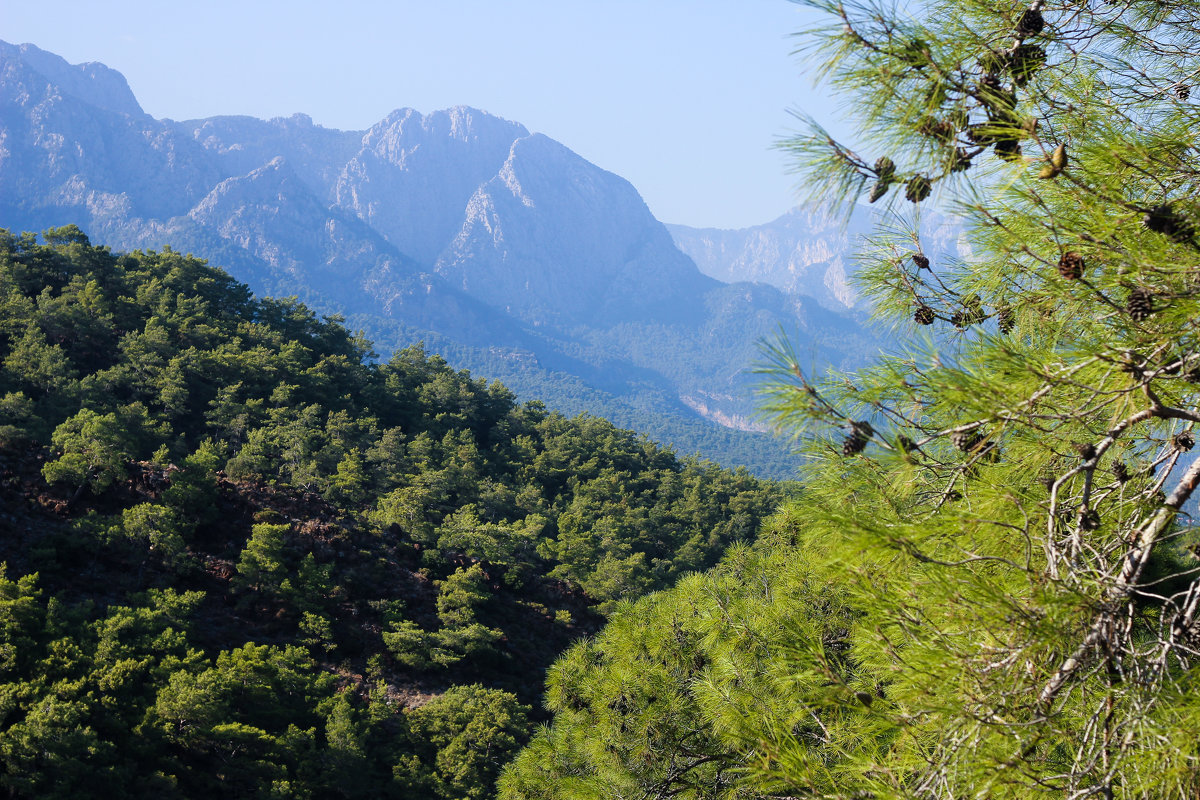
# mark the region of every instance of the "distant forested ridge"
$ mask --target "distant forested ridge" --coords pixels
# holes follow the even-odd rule
[[[594,630],[613,606],[715,564],[729,545],[750,539],[781,498],[781,487],[675,454],[597,417],[564,418],[411,346],[378,364],[367,341],[292,300],[259,299],[222,271],[170,250],[117,254],[91,244],[77,227],[67,226],[36,235],[0,232],[0,658],[0,784],[11,797],[384,797],[487,798],[502,765],[528,738],[545,668],[571,641]]]

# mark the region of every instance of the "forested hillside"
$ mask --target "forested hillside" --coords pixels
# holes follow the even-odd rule
[[[527,738],[546,667],[571,641],[591,631],[622,600],[668,586],[684,573],[712,566],[731,543],[750,539],[781,497],[779,487],[695,461],[680,462],[670,451],[594,417],[564,418],[533,402],[518,405],[502,385],[475,380],[415,346],[377,364],[367,342],[291,300],[257,299],[222,271],[172,251],[113,254],[70,226],[35,235],[0,233],[0,641],[0,783],[12,797],[489,797],[499,768]]]

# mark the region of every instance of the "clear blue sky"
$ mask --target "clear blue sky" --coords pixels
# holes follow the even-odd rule
[[[787,0],[350,0],[327,2],[247,0],[180,3],[158,0],[3,0],[0,38],[13,43],[30,42],[74,62],[100,61],[124,74],[145,110],[154,116],[184,119],[231,113],[267,117],[306,112],[325,127],[364,129],[398,106],[426,112],[455,105],[476,106],[553,137],[595,163],[632,181],[660,220],[700,226],[739,227],[770,221],[796,202],[795,179],[786,174],[787,159],[771,145],[796,126],[786,109],[800,106],[821,119],[833,119],[833,104],[813,84],[794,55],[792,34],[812,18]]]

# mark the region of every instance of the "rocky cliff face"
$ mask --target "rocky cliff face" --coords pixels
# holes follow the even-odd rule
[[[45,85],[101,109],[134,117],[146,116],[122,74],[96,62],[72,65],[57,55],[40,49],[30,44],[14,45],[0,41],[0,57],[7,66],[27,66],[38,75]]]
[[[424,116],[411,109],[397,110],[362,135],[359,149],[342,167],[330,194],[331,201],[359,217],[402,251],[424,264],[432,265],[463,227],[465,211],[474,192],[502,168],[514,141],[529,134],[523,126],[470,108],[458,107]]]
[[[187,214],[190,219],[268,264],[281,284],[320,289],[324,297],[348,310],[379,308],[388,310],[405,281],[420,272],[418,265],[398,252],[362,221],[320,201],[284,158],[276,157],[267,164],[243,176],[223,180]]]
[[[227,176],[245,175],[279,157],[284,158],[291,169],[309,188],[312,194],[323,202],[327,202],[331,189],[345,164],[360,148],[363,135],[361,131],[340,131],[316,125],[308,115],[296,114],[290,117],[264,120],[243,116],[225,116],[174,123],[174,128],[201,146]]]
[[[457,236],[438,261],[437,271],[458,288],[501,307],[535,325],[554,324],[566,326],[605,324],[633,319],[695,317],[701,293],[718,285],[700,274],[693,263],[675,248],[664,226],[655,219],[630,183],[585,161],[564,146],[544,136],[534,135],[515,140],[499,172],[476,190],[466,206],[465,219]]]
[[[130,217],[167,217],[187,211],[221,176],[199,147],[167,126],[144,115],[121,75],[95,63],[70,67],[56,56],[26,45],[19,47],[0,43],[0,118],[3,146],[0,150],[0,184],[4,190],[0,203],[6,217],[52,217],[54,208],[68,210],[78,220],[83,213],[103,223]]]
[[[488,113],[462,107],[426,114],[402,108],[364,132],[325,129],[304,115],[268,120],[228,116],[180,122],[154,120],[143,112],[122,76],[100,64],[72,65],[37,48],[0,43],[0,227],[31,231],[72,222],[115,249],[172,247],[211,259],[261,293],[297,295],[320,310],[346,313],[386,351],[424,338],[453,360],[569,410],[604,414],[693,451],[712,436],[698,433],[702,417],[744,429],[753,407],[742,369],[756,357],[755,341],[782,328],[803,335],[824,360],[845,366],[870,349],[871,340],[852,322],[765,286],[725,285],[698,270],[628,182],[589,163],[558,142]],[[815,231],[812,219],[774,230],[711,233],[689,251],[714,275],[726,260],[787,266],[820,299],[854,304],[836,260],[846,249],[828,226],[801,244],[804,231]],[[767,268],[738,277],[764,280]]]

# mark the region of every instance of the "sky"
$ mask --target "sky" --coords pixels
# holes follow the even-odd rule
[[[411,107],[423,113],[458,105],[474,106],[552,137],[594,163],[633,182],[659,220],[701,227],[738,228],[771,221],[802,199],[785,155],[773,145],[800,127],[788,109],[802,109],[839,131],[835,102],[808,77],[812,69],[793,54],[796,31],[814,22],[811,13],[785,0],[347,0],[340,2],[252,0],[183,3],[143,0],[0,0],[0,39],[17,44],[29,42],[73,62],[99,61],[123,73],[145,111],[156,117],[183,120],[229,113],[267,118],[305,112],[319,125],[348,130],[365,129],[396,108]]]

